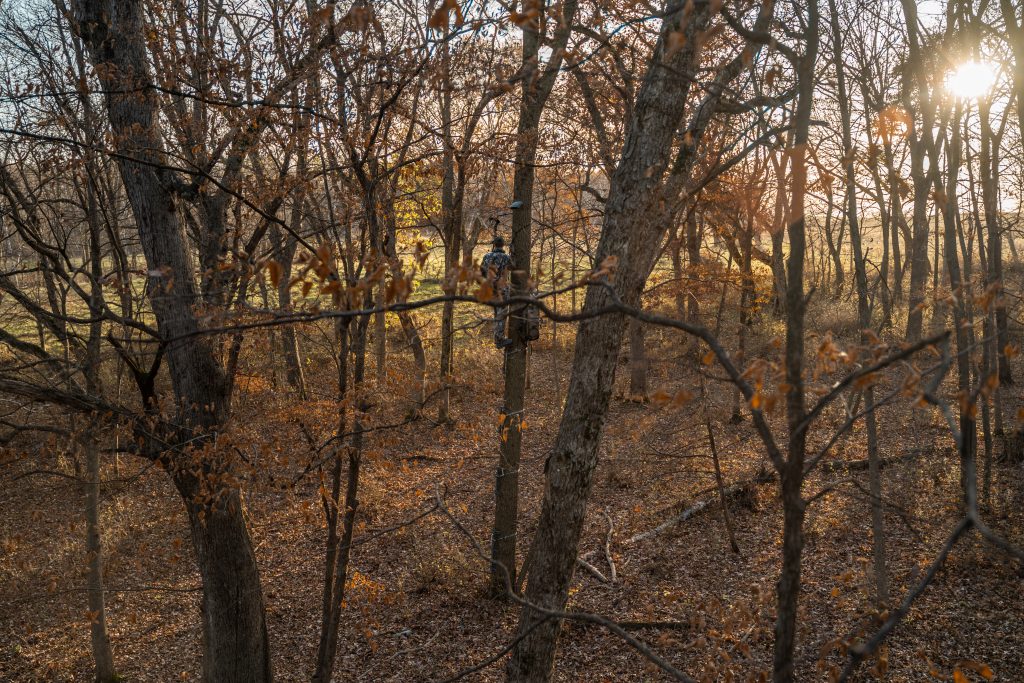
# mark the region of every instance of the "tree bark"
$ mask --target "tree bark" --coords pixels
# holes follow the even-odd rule
[[[511,262],[511,296],[528,296],[532,242],[533,191],[540,119],[560,69],[578,5],[578,0],[565,0],[552,41],[552,55],[546,64],[539,61],[541,42],[540,27],[546,23],[546,0],[537,0],[538,18],[523,24],[522,67],[528,72],[523,82],[515,151],[513,185],[513,204],[519,207],[512,211]],[[519,470],[527,375],[527,323],[524,306],[509,308],[509,338],[512,344],[505,349],[503,408],[499,442],[500,456],[496,473],[494,522],[491,544],[491,588],[494,595],[506,595],[507,586],[515,586],[518,509]]]
[[[804,540],[802,528],[807,507],[801,493],[804,475],[806,432],[801,426],[806,415],[803,372],[806,301],[803,287],[806,244],[805,209],[809,131],[814,91],[814,66],[817,56],[819,40],[818,11],[817,0],[808,0],[805,35],[805,50],[796,66],[798,99],[794,122],[794,147],[791,157],[792,173],[791,218],[788,229],[790,251],[787,266],[785,356],[785,381],[790,387],[785,394],[786,418],[789,431],[786,461],[780,472],[783,513],[782,566],[777,586],[777,611],[773,660],[773,682],[788,683],[794,679],[794,661],[797,631],[797,612],[801,581],[801,563]]]
[[[612,174],[601,237],[596,254],[597,267],[615,265],[614,292],[625,304],[636,305],[663,239],[665,222],[651,219],[664,213],[659,204],[664,188],[662,179],[669,166],[673,140],[679,127],[699,58],[694,40],[710,23],[709,5],[699,4],[690,13],[684,27],[678,12],[663,19],[660,35],[629,121],[619,162]],[[597,457],[597,449],[612,387],[624,326],[621,314],[585,318],[578,328],[571,379],[558,433],[546,465],[546,482],[541,514],[534,540],[533,562],[525,595],[530,604],[557,611],[564,607],[578,554],[578,546]],[[519,620],[519,637],[506,670],[510,681],[545,681],[550,678],[555,658],[558,621],[545,618],[530,607],[524,607]],[[689,178],[694,162],[693,150],[717,109],[716,87],[695,111],[689,139],[681,146],[673,169],[681,183]],[[607,286],[592,286],[587,290],[584,312],[599,311],[614,300]],[[687,39],[682,49],[666,56],[666,40],[676,30],[682,30]],[[761,7],[754,29],[764,31],[770,18],[770,2]],[[727,67],[720,76],[723,81],[740,69]]]
[[[135,0],[77,0],[73,3],[76,29],[87,47],[105,96],[115,149],[121,155],[120,172],[147,261],[149,296],[161,335],[167,342],[166,355],[177,405],[176,423],[183,426],[182,434],[212,436],[229,413],[227,382],[210,344],[204,338],[192,306],[198,295],[172,188],[178,181],[165,164],[157,100],[147,62],[142,2]],[[204,680],[220,682],[258,682],[272,679],[269,649],[259,575],[237,488],[216,482],[232,479],[230,462],[218,462],[218,456],[176,452],[163,458],[187,507],[200,573],[203,580]],[[198,469],[203,482],[191,474]]]

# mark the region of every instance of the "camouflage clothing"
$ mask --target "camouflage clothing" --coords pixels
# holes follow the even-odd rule
[[[505,279],[512,265],[511,257],[499,247],[498,247],[485,255],[481,263],[481,271],[484,278],[494,286],[497,292],[498,287],[498,283]],[[508,289],[507,283],[503,283],[502,289]]]
[[[510,293],[508,281],[508,275],[512,265],[511,257],[499,247],[495,247],[492,251],[486,254],[481,263],[481,272],[486,281],[490,283],[499,299],[506,300]],[[501,349],[507,345],[506,327],[509,310],[508,306],[499,306],[494,308],[493,332],[496,346]]]

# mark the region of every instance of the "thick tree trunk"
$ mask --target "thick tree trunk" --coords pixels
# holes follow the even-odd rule
[[[664,213],[659,204],[675,131],[679,128],[698,58],[694,48],[696,36],[708,28],[709,5],[697,5],[682,28],[678,12],[663,21],[659,40],[633,109],[619,163],[612,174],[601,238],[596,254],[596,264],[608,266],[617,258],[613,287],[617,296],[628,305],[636,305],[661,243],[666,223],[651,219]],[[533,544],[533,560],[526,593],[527,601],[549,611],[564,608],[577,557],[579,540],[597,458],[597,450],[611,392],[624,328],[621,314],[585,318],[578,328],[572,373],[559,430],[546,465],[547,476],[541,514]],[[545,618],[530,607],[524,607],[519,622],[519,638],[506,671],[510,681],[545,681],[551,678],[559,621]],[[707,123],[717,110],[717,99],[710,95],[694,115],[695,125],[690,128],[693,146],[698,145]],[[587,291],[584,311],[598,312],[614,300],[607,288],[592,286]],[[694,159],[693,148],[684,143],[673,169],[682,183],[689,179]],[[670,57],[665,56],[665,40],[676,29],[685,32],[684,47]],[[763,6],[754,27],[763,32],[771,13]],[[735,72],[730,65],[719,75],[726,80]]]
[[[272,680],[271,665],[260,580],[254,552],[242,513],[241,497],[237,490],[223,490],[211,496],[189,470],[181,470],[172,474],[179,493],[187,503],[187,509],[198,566],[203,585],[202,609],[203,625],[203,680],[210,683]]]
[[[177,405],[176,423],[192,438],[195,433],[212,434],[228,414],[228,386],[210,343],[203,338],[193,307],[197,294],[192,266],[171,188],[178,182],[165,163],[157,100],[147,62],[142,2],[135,0],[77,0],[73,4],[77,32],[81,35],[106,95],[106,104],[116,150],[121,154],[120,171],[147,261],[149,298],[163,339],[168,340],[166,354]],[[179,452],[164,457],[187,508],[203,586],[204,677],[207,681],[256,683],[272,679],[268,641],[258,569],[241,508],[241,495],[235,487],[214,482],[233,479],[229,464],[214,462],[215,456]],[[199,470],[210,496],[196,500],[203,488],[190,472]]]

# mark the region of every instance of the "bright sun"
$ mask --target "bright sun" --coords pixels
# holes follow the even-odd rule
[[[961,64],[947,75],[945,83],[946,89],[953,95],[964,98],[973,99],[989,92],[996,80],[996,70],[993,64],[972,61]]]

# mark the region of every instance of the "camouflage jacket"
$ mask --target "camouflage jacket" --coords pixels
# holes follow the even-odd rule
[[[511,256],[502,250],[496,250],[488,253],[484,256],[481,265],[481,272],[483,277],[488,281],[495,285],[501,281],[507,274],[512,265]]]

